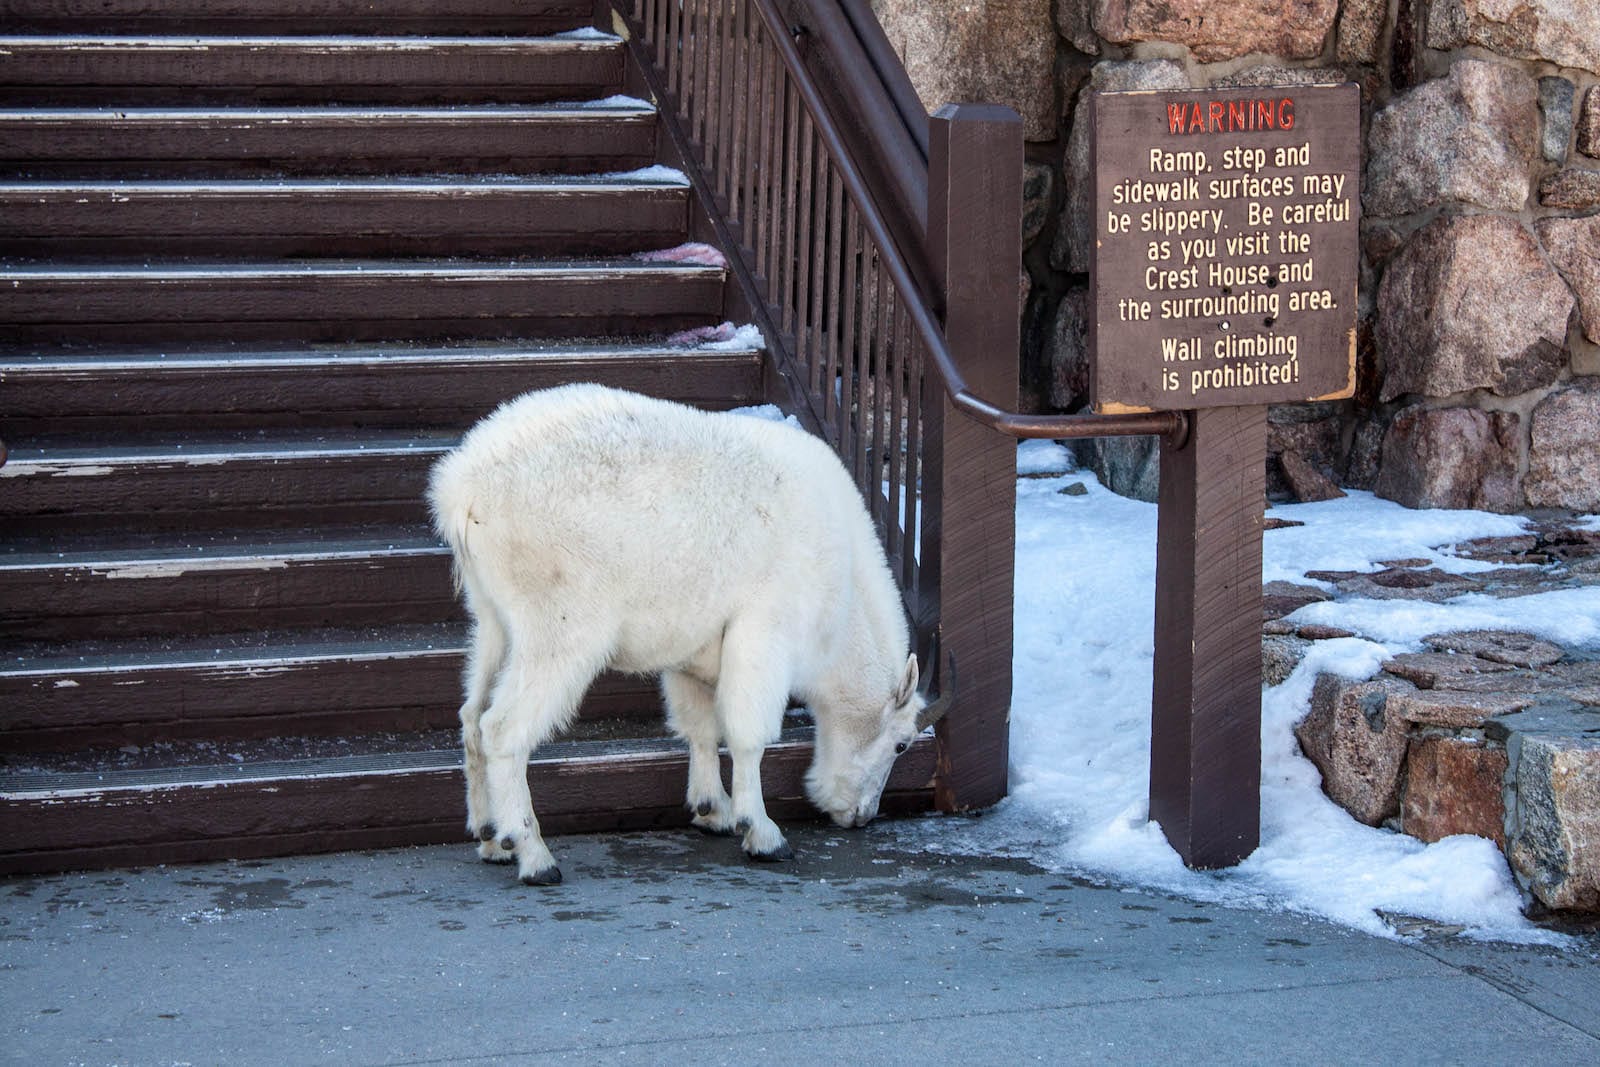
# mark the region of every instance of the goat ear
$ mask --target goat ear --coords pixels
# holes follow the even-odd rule
[[[893,698],[896,707],[902,707],[908,703],[916,689],[919,679],[919,669],[917,659],[914,653],[909,656],[902,676]]]

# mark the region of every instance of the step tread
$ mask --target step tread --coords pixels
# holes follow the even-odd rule
[[[137,179],[80,181],[69,179],[51,181],[0,179],[0,198],[104,196],[110,198],[228,197],[257,196],[282,198],[326,195],[353,196],[432,196],[490,194],[556,195],[667,192],[687,194],[690,184],[680,172],[660,166],[627,171],[592,175],[543,174],[531,175],[422,175],[398,177],[189,179],[143,180]]]
[[[429,106],[321,105],[281,107],[68,107],[0,108],[0,124],[31,125],[100,122],[113,122],[123,126],[157,124],[186,125],[228,124],[238,129],[247,124],[279,126],[339,122],[344,125],[397,122],[457,125],[477,121],[547,123],[563,123],[590,118],[653,120],[657,110],[644,99],[616,95],[596,100],[508,104],[472,104]]]
[[[92,282],[104,280],[152,281],[205,279],[268,280],[317,278],[410,279],[537,278],[591,276],[626,278],[648,275],[723,276],[727,268],[693,263],[652,261],[634,258],[557,259],[494,261],[452,258],[448,259],[305,260],[262,262],[161,262],[155,259],[142,264],[61,264],[26,261],[0,262],[0,277],[19,282],[52,280]]]
[[[24,440],[11,446],[6,464],[0,467],[0,479],[57,474],[68,476],[93,473],[83,468],[201,465],[390,456],[440,456],[458,443],[460,434],[437,430],[402,432],[391,430],[285,430],[278,431],[169,433],[86,441],[78,436]]]
[[[0,651],[0,678],[48,677],[126,672],[143,669],[247,670],[261,665],[423,656],[455,656],[464,652],[468,629],[462,621],[367,628],[327,628],[291,631],[260,631],[202,636],[185,634],[153,641],[149,638],[13,644]]]
[[[430,531],[418,526],[327,528],[318,537],[303,530],[259,530],[169,534],[92,533],[12,538],[0,543],[0,573],[31,573],[55,571],[98,572],[106,578],[172,576],[200,570],[267,569],[282,565],[393,557],[447,557],[449,551]]]
[[[177,370],[214,369],[226,371],[292,366],[307,369],[353,367],[393,368],[414,365],[539,362],[608,361],[653,358],[694,360],[760,356],[761,347],[734,342],[713,346],[688,347],[648,342],[599,343],[577,340],[569,342],[485,342],[451,345],[404,343],[378,345],[199,348],[184,350],[110,347],[61,351],[19,350],[0,345],[0,379],[30,374],[80,374],[92,376],[170,368]]]
[[[166,50],[188,51],[227,48],[258,50],[272,48],[311,48],[334,52],[401,49],[409,52],[456,48],[478,51],[534,50],[558,53],[581,52],[609,53],[618,49],[623,39],[614,35],[576,34],[569,32],[520,36],[456,36],[440,34],[427,35],[279,34],[268,35],[168,34],[0,34],[0,49],[83,50],[92,52]]]
[[[25,757],[0,770],[0,801],[84,798],[119,792],[139,792],[254,782],[460,772],[461,750],[440,745],[451,732],[440,730],[408,735],[380,735],[375,738],[317,739],[281,739],[280,746],[314,742],[312,747],[324,748],[340,744],[371,746],[377,750],[284,759],[254,758],[244,754],[262,743],[222,743],[241,758],[220,762],[140,767],[108,767],[98,770],[60,770],[47,758]],[[585,740],[555,740],[539,747],[529,760],[531,766],[653,758],[686,752],[683,742],[666,735]],[[790,725],[766,751],[768,755],[798,748],[809,748],[813,732],[809,726]]]

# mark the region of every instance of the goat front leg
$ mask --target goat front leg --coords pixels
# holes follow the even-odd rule
[[[778,862],[792,859],[794,854],[778,826],[766,813],[760,774],[760,765],[764,747],[740,747],[731,749],[733,769],[733,786],[732,803],[737,828],[743,830],[742,848],[750,858],[759,862]]]
[[[743,831],[743,847],[746,854],[757,861],[770,862],[791,859],[793,854],[780,829],[766,814],[759,767],[765,747],[778,739],[789,692],[787,677],[775,671],[769,650],[777,645],[769,630],[747,625],[731,628],[724,636],[722,668],[715,694],[717,716],[731,756],[733,771],[732,805],[736,828]]]

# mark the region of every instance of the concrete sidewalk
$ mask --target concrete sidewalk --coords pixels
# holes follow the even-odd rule
[[[799,858],[777,868],[747,865],[734,842],[675,832],[553,839],[567,883],[552,889],[523,888],[509,869],[479,864],[468,845],[0,881],[0,991],[6,1030],[0,1058],[15,1064],[138,1064],[707,1063],[1338,1062],[1600,1063],[1600,938],[1587,935],[1573,952],[1486,944],[1441,937],[1389,942],[1293,915],[1237,910],[1079,882],[1014,861],[907,854],[880,825],[849,834],[818,826],[787,827]]]

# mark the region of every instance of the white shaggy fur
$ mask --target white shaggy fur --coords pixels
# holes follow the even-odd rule
[[[782,833],[765,813],[758,768],[764,747],[776,740],[791,695],[810,706],[817,724],[816,753],[806,781],[809,797],[843,826],[871,820],[895,756],[915,737],[922,699],[899,596],[862,500],[844,468],[824,443],[793,427],[738,415],[716,414],[595,385],[575,385],[523,395],[479,423],[432,471],[429,498],[436,528],[454,552],[457,576],[474,624],[461,705],[469,826],[486,860],[516,861],[523,881],[548,884],[561,878],[534,817],[525,771],[530,751],[568,723],[591,682],[605,668],[660,675],[670,725],[689,745],[688,803],[700,828],[722,834],[742,829],[745,852],[761,860],[789,856]],[[723,788],[716,750],[725,742],[733,763],[732,797]]]

